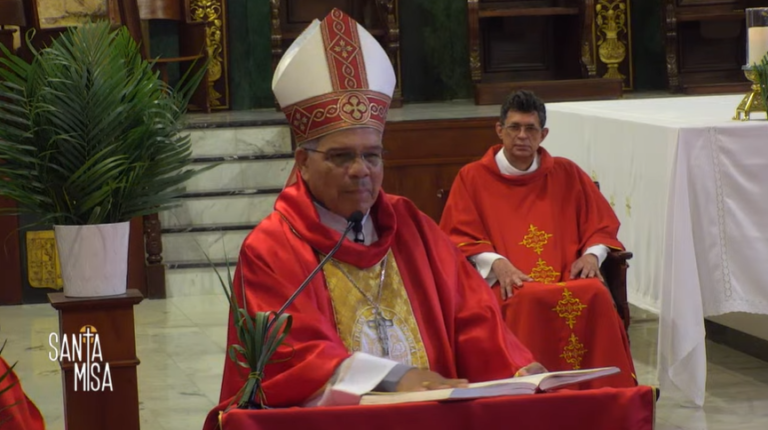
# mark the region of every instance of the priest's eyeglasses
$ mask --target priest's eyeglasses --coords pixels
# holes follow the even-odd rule
[[[325,155],[326,160],[338,167],[350,167],[358,158],[362,158],[363,162],[370,167],[377,167],[382,164],[383,157],[387,152],[383,150],[375,150],[364,152],[362,154],[352,151],[324,151],[308,148],[304,148],[305,150]]]
[[[503,126],[502,128],[510,131],[514,135],[518,135],[522,129],[527,134],[535,135],[540,133],[541,129],[534,125],[530,124],[524,124],[513,123],[508,125]]]

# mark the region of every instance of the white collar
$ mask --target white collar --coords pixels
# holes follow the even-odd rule
[[[533,173],[538,169],[539,165],[539,155],[537,151],[533,162],[527,170],[523,171],[518,169],[511,165],[504,154],[504,150],[502,146],[502,148],[495,157],[495,160],[500,171],[503,175],[518,176]]]
[[[321,223],[339,233],[343,233],[346,228],[348,223],[345,218],[328,210],[316,202],[313,202],[317,210]],[[370,216],[370,210],[365,215],[362,222],[363,226],[364,245],[368,246],[378,240],[376,231]],[[354,232],[350,231],[346,236],[349,241],[354,241]]]

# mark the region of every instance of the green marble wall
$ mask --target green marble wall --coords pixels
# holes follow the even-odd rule
[[[270,14],[270,3],[266,0],[227,0],[230,55],[229,59],[230,67],[230,89],[231,105],[234,110],[244,110],[253,108],[270,107],[274,106],[274,99],[271,89],[272,73],[271,69]]]
[[[400,0],[402,80],[403,94],[406,102],[436,101],[472,97],[468,58],[466,0]],[[270,12],[269,1],[228,0],[230,63],[231,106],[235,110],[272,107],[271,79]],[[631,19],[633,35],[633,57],[636,91],[661,90],[665,88],[665,64],[661,14],[662,0],[632,0],[631,5]],[[167,25],[157,24],[151,28],[153,53],[173,48],[174,41],[168,35],[173,29]]]
[[[662,27],[662,0],[631,0],[631,12],[633,62],[635,73],[635,91],[666,90],[666,66],[664,34]]]

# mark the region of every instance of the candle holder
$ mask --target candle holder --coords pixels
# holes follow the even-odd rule
[[[736,110],[736,114],[732,119],[745,121],[750,120],[750,113],[760,112],[767,113],[766,106],[763,100],[761,87],[759,85],[757,72],[750,66],[744,66],[743,69],[748,80],[752,82],[751,91],[745,95],[741,102]]]
[[[757,112],[766,112],[766,106],[763,97],[758,75],[755,67],[760,64],[763,58],[768,52],[768,8],[749,8],[745,10],[748,39],[747,46],[747,64],[742,68],[748,80],[752,83],[751,90],[743,99],[736,110],[736,114],[733,119],[745,121],[750,119],[750,114]]]

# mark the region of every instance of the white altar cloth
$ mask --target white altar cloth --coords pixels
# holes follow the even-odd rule
[[[659,314],[659,382],[662,393],[680,393],[686,404],[703,406],[706,382],[705,317],[736,311],[768,314],[768,273],[761,270],[768,262],[768,122],[764,117],[747,122],[731,121],[742,95],[727,95],[548,104],[548,124],[550,134],[543,144],[552,154],[572,159],[598,181],[622,223],[619,238],[634,255],[628,275],[628,294],[631,303]]]

